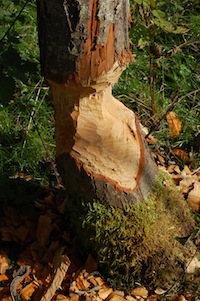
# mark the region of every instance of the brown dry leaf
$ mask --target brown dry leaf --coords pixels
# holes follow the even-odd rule
[[[37,242],[32,243],[31,246],[31,250],[30,250],[32,257],[35,263],[36,262],[40,262],[46,255],[48,251],[47,248],[44,247],[40,245],[40,243],[36,241]]]
[[[18,242],[22,243],[26,241],[29,233],[29,229],[27,228],[23,225],[21,225],[21,226],[15,229],[14,232],[13,240],[17,242]]]
[[[179,157],[182,161],[189,162],[190,160],[190,159],[186,151],[179,148],[173,148],[172,151],[175,155]]]
[[[34,281],[30,283],[21,290],[20,294],[22,299],[25,300],[30,300],[31,297],[35,291],[38,287],[38,284]]]
[[[180,167],[177,165],[176,164],[174,168],[174,172],[176,172],[178,174],[182,173],[181,172]]]
[[[138,287],[136,288],[131,291],[131,295],[142,297],[147,298],[148,296],[148,292],[146,288],[144,287]]]
[[[178,175],[171,174],[171,176],[176,186],[178,186],[180,182],[183,178],[182,176],[177,174]]]
[[[171,112],[169,112],[167,116],[166,116],[168,124],[171,137],[174,137],[179,136],[182,130],[182,124],[180,120],[172,110]]]
[[[191,175],[192,173],[188,166],[186,165],[185,164],[183,171],[186,175]]]
[[[174,171],[174,169],[176,165],[172,164],[173,165],[169,165],[167,168],[167,170],[171,175]]]
[[[38,225],[37,229],[36,234],[37,239],[40,245],[44,247],[47,243],[49,239],[51,232],[53,229],[53,227],[51,223],[52,221],[51,217],[47,215],[41,215],[39,218]]]
[[[157,301],[158,297],[157,295],[152,295],[148,297],[147,300],[148,301]]]
[[[84,265],[84,269],[89,273],[91,273],[97,270],[97,264],[95,260],[94,259],[91,254],[89,254],[86,261]]]
[[[192,187],[195,181],[192,177],[184,177],[186,178],[182,178],[184,179],[180,181],[179,185],[179,189],[183,194],[187,195],[189,192],[189,191]]]
[[[200,212],[200,182],[195,182],[194,184],[194,188],[189,192],[187,200],[192,209],[198,212],[199,210]]]
[[[162,157],[159,153],[157,156],[160,163],[163,164],[165,163],[165,159],[163,157],[163,155]]]

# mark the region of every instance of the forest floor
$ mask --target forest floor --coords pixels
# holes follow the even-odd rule
[[[18,174],[14,178],[8,178],[1,176],[0,183],[0,197],[2,208],[0,212],[0,301],[15,301],[24,300],[45,301],[49,300],[62,301],[68,300],[75,301],[104,301],[144,301],[170,300],[177,301],[200,301],[199,292],[180,294],[176,296],[170,295],[170,290],[166,291],[159,287],[150,293],[142,284],[138,284],[129,291],[114,290],[98,271],[96,262],[90,254],[83,258],[79,256],[80,252],[79,242],[72,237],[69,225],[69,221],[66,215],[67,203],[63,186],[59,184],[51,188],[45,188],[31,180],[28,175]],[[174,163],[168,165],[162,153],[154,152],[153,155],[160,169],[170,175],[188,203],[198,216],[200,209],[200,168],[192,171],[187,164],[182,169]],[[198,261],[197,256],[193,256],[187,267],[186,273],[195,274],[194,282],[200,283],[200,261]],[[196,238],[198,254],[200,246],[200,229],[197,227]],[[148,143],[152,142],[150,137]]]

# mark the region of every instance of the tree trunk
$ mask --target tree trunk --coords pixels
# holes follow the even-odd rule
[[[90,200],[96,199],[101,202],[121,208],[131,203],[136,203],[145,198],[151,190],[157,174],[157,168],[150,155],[143,137],[138,120],[135,114],[112,96],[112,87],[118,80],[122,72],[133,59],[132,55],[129,49],[128,28],[129,14],[129,0],[123,0],[112,1],[106,0],[77,0],[71,1],[37,0],[38,14],[39,40],[40,45],[42,73],[50,85],[55,109],[57,164],[67,191],[69,195],[73,195]]]

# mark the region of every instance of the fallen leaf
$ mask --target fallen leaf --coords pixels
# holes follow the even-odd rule
[[[51,231],[53,230],[53,227],[51,223],[52,221],[51,217],[50,217],[47,215],[40,215],[38,223],[37,231],[36,232],[36,236],[38,241],[40,245],[44,247],[47,243],[49,239]]]
[[[179,174],[181,173],[180,169],[178,165],[175,165],[174,169],[174,173],[175,171],[178,175]]]
[[[188,162],[190,161],[190,157],[188,155],[186,151],[179,148],[174,148],[173,147],[172,152],[183,161]]]
[[[187,265],[186,273],[190,274],[194,274],[197,270],[200,270],[200,262],[196,256],[190,261],[190,262],[188,266]]]
[[[179,136],[182,130],[182,124],[180,120],[172,110],[171,112],[169,112],[167,116],[166,116],[168,124],[171,137],[174,137]]]
[[[89,254],[85,263],[84,268],[88,273],[91,273],[97,270],[97,264],[95,260],[94,259],[91,254]]]
[[[176,165],[172,164],[173,165],[169,165],[167,168],[167,170],[170,174],[174,172],[174,169]]]
[[[188,166],[186,165],[185,164],[183,171],[184,171],[186,175],[191,175],[192,173]]]
[[[159,161],[160,161],[161,164],[164,164],[165,163],[165,159],[163,157],[163,155],[162,157],[159,153],[157,156]]]

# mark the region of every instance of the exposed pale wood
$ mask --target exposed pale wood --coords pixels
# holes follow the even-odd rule
[[[87,198],[89,200],[97,199],[110,205],[122,207],[133,202],[138,202],[148,195],[157,174],[157,169],[148,151],[142,136],[138,120],[135,114],[112,96],[112,87],[118,80],[122,72],[130,62],[133,62],[133,56],[129,48],[128,26],[129,20],[129,0],[119,0],[115,1],[105,0],[82,0],[58,2],[53,0],[46,1],[42,0],[37,0],[39,33],[42,73],[51,86],[55,111],[57,155],[57,163],[67,191],[70,195]]]

